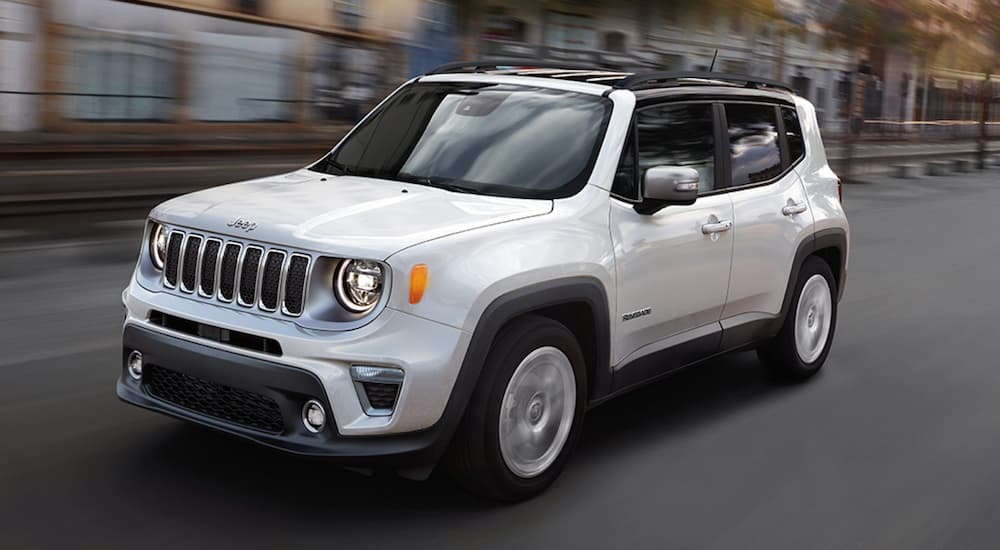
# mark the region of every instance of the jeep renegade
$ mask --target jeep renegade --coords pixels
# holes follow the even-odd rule
[[[204,190],[167,201],[151,211],[134,277],[122,296],[126,310],[118,396],[127,402],[292,453],[324,457],[352,466],[389,469],[410,477],[426,477],[440,461],[466,489],[511,502],[537,495],[558,476],[579,438],[586,409],[677,370],[729,351],[756,349],[763,364],[786,377],[802,380],[818,372],[830,351],[846,275],[849,235],[837,177],[828,165],[813,106],[778,83],[717,73],[627,73],[525,64],[521,62],[450,64],[405,83],[374,109],[323,160],[291,173]]]

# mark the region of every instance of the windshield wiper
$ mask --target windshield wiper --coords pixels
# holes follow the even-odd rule
[[[341,173],[339,175],[355,175],[354,171],[350,168],[343,164],[333,159],[331,154],[325,160],[325,164],[328,170],[323,170],[328,173],[331,167]]]
[[[422,176],[400,173],[396,179],[409,183],[412,183],[459,193],[477,194],[480,190],[470,187],[455,183],[454,179],[449,178]]]

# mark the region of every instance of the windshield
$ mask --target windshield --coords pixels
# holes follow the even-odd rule
[[[568,197],[579,191],[586,182],[600,146],[610,113],[610,101],[605,98],[573,92],[487,83],[417,83],[402,90],[393,96],[351,134],[324,160],[313,166],[313,170],[334,174],[373,177],[441,187],[454,191],[513,197],[550,199]]]

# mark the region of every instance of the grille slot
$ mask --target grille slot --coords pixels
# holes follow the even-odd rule
[[[257,294],[257,282],[263,250],[258,247],[247,247],[243,260],[239,283],[239,304],[249,307],[255,305]]]
[[[284,305],[284,313],[291,315],[300,315],[303,311],[303,307],[309,263],[310,261],[308,257],[300,255],[293,255],[290,260],[286,276],[286,281]]]
[[[225,301],[230,302],[234,299],[236,277],[239,258],[242,246],[236,243],[227,243],[224,250],[220,274],[219,291],[220,298]]]
[[[206,242],[202,256],[202,261],[200,279],[200,290],[202,295],[208,297],[212,297],[215,292],[217,268],[221,246],[221,241],[214,239],[209,239]]]
[[[202,238],[194,235],[188,237],[183,258],[181,279],[182,285],[182,290],[189,292],[194,292],[199,261]]]
[[[183,239],[183,234],[179,232],[173,232],[169,237],[166,265],[164,269],[164,274],[166,285],[172,288],[177,286],[178,272],[180,258]]]
[[[143,385],[150,394],[162,400],[184,408],[222,420],[268,433],[277,434],[283,431],[284,425],[279,406],[274,399],[259,394],[213,382],[158,366],[150,363],[144,368]]]
[[[168,288],[178,288],[187,293],[197,292],[200,297],[217,299],[224,302],[236,302],[245,307],[256,307],[263,311],[281,313],[288,316],[298,316],[303,314],[312,260],[309,255],[281,249],[271,249],[257,245],[248,245],[235,241],[226,241],[220,238],[175,230],[170,232],[163,274],[163,285]]]
[[[162,327],[193,336],[257,352],[278,356],[282,356],[282,348],[277,340],[197,322],[154,310],[150,312],[149,319],[150,323]]]
[[[260,301],[262,309],[270,311],[276,311],[278,306],[280,290],[280,284],[282,276],[282,270],[286,256],[283,252],[272,250],[267,254],[264,266],[261,285],[261,294]]]

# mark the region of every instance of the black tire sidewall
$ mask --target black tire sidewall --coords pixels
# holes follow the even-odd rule
[[[495,341],[485,364],[483,373],[468,409],[460,437],[469,438],[464,444],[472,443],[472,464],[466,466],[478,469],[480,477],[471,489],[495,499],[514,502],[532,497],[547,488],[558,476],[565,465],[581,432],[587,397],[587,385],[583,354],[573,334],[561,324],[543,317],[531,316],[519,320],[502,331]],[[558,348],[569,360],[573,368],[576,385],[576,398],[573,421],[568,438],[555,461],[543,473],[531,478],[521,478],[509,470],[501,454],[499,438],[499,422],[504,394],[515,371],[525,357],[537,349],[548,346]]]
[[[832,271],[826,262],[816,257],[810,257],[804,262],[799,274],[794,291],[793,298],[778,336],[770,343],[761,349],[761,358],[781,374],[793,379],[804,379],[810,377],[820,370],[825,362],[833,344],[838,315],[837,286]],[[831,295],[831,323],[822,352],[814,361],[807,363],[803,361],[798,352],[795,336],[796,317],[803,290],[807,281],[815,275],[822,275],[826,281]]]

